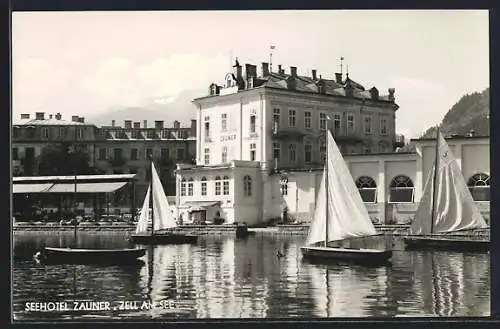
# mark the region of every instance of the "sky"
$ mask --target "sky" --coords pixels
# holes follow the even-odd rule
[[[270,44],[275,46],[272,57],[273,71],[280,63],[288,72],[289,66],[296,66],[299,74],[310,75],[313,68],[325,78],[334,79],[334,73],[340,71],[340,57],[344,57],[344,66],[348,65],[349,77],[368,88],[375,86],[385,95],[388,88],[395,88],[396,101],[400,107],[396,114],[396,131],[413,139],[430,126],[438,124],[449,109],[466,93],[481,92],[489,86],[489,20],[487,11],[337,11],[242,11],[70,12],[13,12],[12,19],[12,115],[38,112],[61,113],[64,117],[94,115],[122,106],[138,106],[148,100],[167,102],[186,89],[207,89],[211,82],[222,83],[225,74],[231,70],[231,59],[238,57],[240,64],[251,63],[260,68],[260,62],[269,62]]]

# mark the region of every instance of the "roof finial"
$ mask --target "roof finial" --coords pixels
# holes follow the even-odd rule
[[[239,67],[240,65],[238,59],[238,57],[236,57],[235,61],[235,65],[232,67]]]

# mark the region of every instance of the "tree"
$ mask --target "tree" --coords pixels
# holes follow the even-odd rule
[[[77,146],[75,151],[71,145],[72,144],[61,143],[59,144],[52,144],[45,147],[38,158],[38,175],[72,175],[77,174],[82,175],[99,173],[99,169],[90,166],[90,156],[82,148]]]

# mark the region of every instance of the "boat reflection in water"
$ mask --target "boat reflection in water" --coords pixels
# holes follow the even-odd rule
[[[14,312],[17,319],[83,320],[105,318],[116,319],[239,318],[414,316],[430,315],[445,316],[474,316],[489,315],[490,301],[489,254],[479,254],[409,251],[394,251],[391,266],[368,267],[353,264],[317,265],[304,261],[300,248],[304,244],[305,236],[263,236],[255,235],[242,240],[231,237],[201,237],[197,244],[148,246],[145,266],[139,267],[70,265],[36,266],[30,258],[14,260],[13,286],[14,292]],[[75,298],[80,300],[103,301],[144,301],[163,302],[168,306],[149,309],[105,311],[91,311],[76,313],[24,312],[25,302],[71,300]],[[39,239],[55,246],[59,246],[59,236],[35,237],[16,237],[16,250],[27,250],[29,246],[38,247]],[[101,241],[113,241],[112,235],[108,235]],[[117,237],[117,246],[121,246],[123,238]],[[94,247],[107,246],[97,242]],[[73,280],[73,268],[77,271]]]

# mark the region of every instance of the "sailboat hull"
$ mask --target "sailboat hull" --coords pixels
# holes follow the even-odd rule
[[[71,248],[57,248],[45,247],[41,252],[40,259],[38,259],[44,263],[57,264],[135,264],[144,263],[140,258],[144,256],[147,250],[143,248],[131,249],[93,249]]]
[[[301,250],[304,258],[317,261],[334,262],[352,262],[364,264],[377,264],[388,263],[392,256],[392,250],[364,249],[337,248],[325,247],[312,247],[302,247]]]
[[[173,244],[196,244],[199,236],[193,235],[182,234],[168,233],[161,233],[163,234],[145,235],[139,235],[141,234],[132,235],[131,238],[132,242],[137,244],[150,245]]]
[[[473,252],[485,252],[489,251],[490,247],[490,242],[486,240],[476,240],[460,238],[431,237],[409,237],[404,239],[405,245],[405,249],[410,250],[437,250],[450,251]]]

